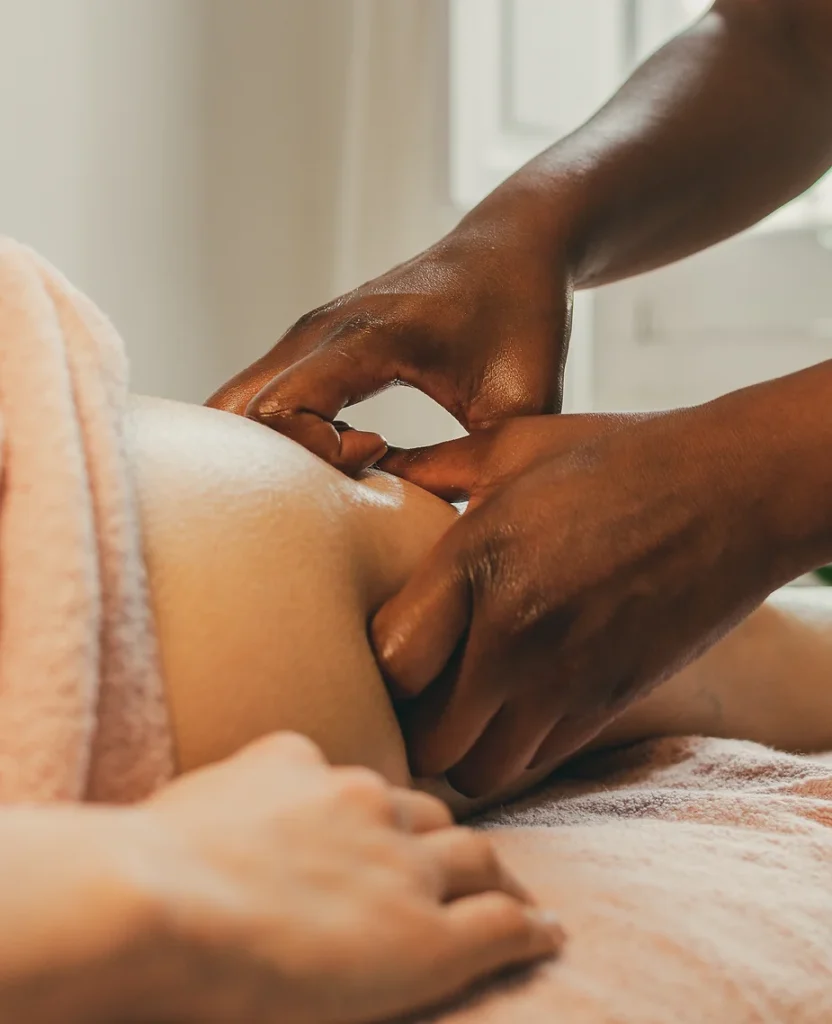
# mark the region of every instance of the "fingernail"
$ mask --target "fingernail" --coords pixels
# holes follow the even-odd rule
[[[566,934],[564,929],[557,914],[549,910],[537,908],[530,908],[527,912],[532,920],[546,929],[558,944],[562,943],[566,939]]]
[[[371,461],[370,466],[375,467],[384,457],[388,450],[386,443],[382,438],[382,443],[370,456]]]

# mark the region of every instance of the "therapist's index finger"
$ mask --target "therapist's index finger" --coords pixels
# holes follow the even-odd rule
[[[345,474],[355,476],[377,463],[388,449],[385,439],[377,433],[354,430],[347,425],[329,421],[312,412],[304,411],[267,418],[261,421],[284,436],[294,441]]]
[[[205,405],[240,415],[246,415],[257,396],[279,375],[313,351],[319,343],[324,322],[323,315],[327,307],[322,307],[300,318],[276,343],[270,350],[228,381],[209,398]]]
[[[249,403],[247,414],[280,430],[278,420],[305,412],[313,413],[330,422],[336,420],[343,409],[371,397],[403,377],[396,338],[377,320],[355,314],[338,320],[327,326],[314,345],[273,376]],[[285,345],[285,341],[278,344],[276,351]]]

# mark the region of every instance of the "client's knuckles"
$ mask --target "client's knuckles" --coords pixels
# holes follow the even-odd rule
[[[357,810],[374,819],[392,825],[398,824],[397,811],[393,789],[381,775],[369,769],[358,767],[338,769],[336,787],[339,798],[345,805]]]
[[[283,762],[291,762],[295,764],[324,765],[326,760],[319,746],[307,737],[299,733],[285,731],[269,735],[254,741],[246,747],[241,756],[246,756],[250,758],[273,758]]]

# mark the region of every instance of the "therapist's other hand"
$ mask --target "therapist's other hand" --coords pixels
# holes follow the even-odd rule
[[[776,585],[769,578],[774,561],[761,538],[760,494],[753,453],[737,445],[731,419],[713,405],[646,418],[561,416],[523,419],[434,448],[391,454],[384,467],[451,500],[472,496],[468,512],[450,529],[398,595],[381,608],[371,627],[375,650],[401,708],[414,774],[431,776],[447,773],[450,783],[466,796],[491,795],[520,778],[526,769],[553,767],[585,744],[632,701],[679,668],[733,624]]]
[[[559,416],[526,416],[506,419],[492,427],[482,429],[466,437],[422,448],[406,449],[391,448],[379,464],[379,469],[407,480],[450,502],[467,502],[469,511],[483,503],[488,496],[518,477],[540,459],[550,459],[572,453],[585,443],[600,440],[603,436],[663,414],[563,414]]]
[[[508,416],[561,411],[563,370],[571,325],[572,287],[565,263],[561,267],[520,222],[475,210],[450,236],[417,257],[339,299],[301,318],[270,352],[211,397],[209,405],[256,418],[297,441],[344,472],[354,474],[377,462],[387,448],[379,434],[346,429],[338,420],[341,410],[395,383],[406,383],[424,391],[468,429],[476,429]]]
[[[205,992],[199,1007],[188,1003],[186,1015],[167,1014],[164,1019],[255,1024],[349,1024],[393,1017],[436,1003],[497,970],[553,954],[560,941],[558,930],[533,910],[524,891],[501,866],[484,835],[453,827],[446,806],[423,794],[394,788],[367,769],[332,769],[312,743],[292,734],[262,740],[229,762],[175,782],[141,810],[160,840],[160,863],[168,868],[166,903],[175,938],[197,951],[198,990]]]

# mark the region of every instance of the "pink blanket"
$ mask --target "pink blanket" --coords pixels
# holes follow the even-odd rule
[[[832,759],[788,756],[750,743],[705,739],[663,740],[587,759],[569,769],[569,775],[540,793],[486,817],[482,826],[491,829],[505,859],[546,905],[558,910],[571,938],[561,961],[489,989],[463,1007],[439,1016],[443,1024],[829,1024],[832,1020]]]
[[[122,446],[122,421],[127,391],[127,368],[122,341],[95,307],[35,254],[11,241],[0,239],[0,486],[0,801],[133,800],[151,791],[172,774],[171,744],[131,483]]]

